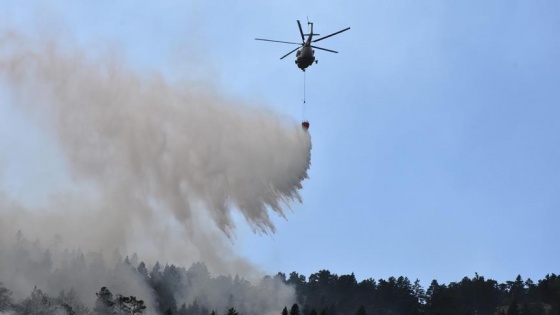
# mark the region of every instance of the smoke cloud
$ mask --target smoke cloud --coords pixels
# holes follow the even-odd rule
[[[67,247],[110,253],[117,247],[124,252],[136,251],[143,257],[187,264],[196,261],[204,261],[213,272],[248,274],[257,268],[235,254],[228,239],[234,237],[235,227],[232,214],[238,210],[255,232],[267,234],[276,231],[270,215],[285,217],[285,210],[292,202],[302,202],[299,193],[310,165],[311,140],[309,134],[296,122],[259,105],[233,99],[212,86],[199,82],[169,83],[162,75],[139,73],[128,67],[115,53],[93,56],[75,48],[64,47],[55,40],[33,40],[12,32],[5,32],[0,38],[0,81],[9,91],[12,105],[24,112],[30,121],[38,125],[53,139],[53,143],[62,153],[69,177],[78,188],[53,195],[49,203],[36,208],[25,207],[22,202],[4,194],[0,198],[0,246],[6,247],[20,229],[29,237],[50,241],[57,234]]]

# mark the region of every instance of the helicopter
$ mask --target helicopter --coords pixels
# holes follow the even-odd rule
[[[295,64],[303,71],[314,62],[317,64],[318,60],[315,59],[314,52],[313,48],[326,51],[333,53],[339,53],[336,51],[319,47],[312,45],[312,43],[317,42],[330,37],[346,31],[350,29],[350,27],[344,29],[326,36],[313,40],[313,35],[318,36],[321,34],[313,34],[313,23],[308,21],[308,27],[310,27],[310,34],[303,34],[301,23],[298,19],[297,22],[302,41],[302,43],[291,42],[257,38],[255,40],[265,41],[289,44],[293,44],[301,46],[296,48],[280,58],[281,60],[288,56],[297,50]],[[307,39],[304,38],[308,35]]]

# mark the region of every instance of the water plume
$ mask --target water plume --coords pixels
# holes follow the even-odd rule
[[[32,237],[49,240],[56,233],[70,246],[94,250],[119,248],[124,252],[135,250],[145,257],[185,263],[202,260],[216,272],[240,272],[254,269],[254,265],[236,256],[225,236],[233,237],[235,229],[232,213],[238,210],[256,233],[276,232],[271,213],[285,218],[285,209],[293,202],[302,202],[299,193],[310,165],[311,137],[296,122],[261,105],[235,99],[220,92],[219,88],[198,82],[170,83],[159,73],[138,73],[115,54],[93,55],[67,44],[62,45],[55,40],[37,40],[12,32],[4,32],[0,37],[0,80],[10,93],[11,106],[16,106],[49,135],[62,154],[69,178],[83,190],[59,193],[47,204],[31,209],[5,195],[0,198],[0,233],[3,240],[12,239],[19,228]]]

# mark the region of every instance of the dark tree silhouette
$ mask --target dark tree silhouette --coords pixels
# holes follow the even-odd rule
[[[72,289],[66,293],[64,290],[60,292],[58,297],[54,301],[62,307],[66,313],[66,315],[87,315],[91,314],[90,310],[80,301],[76,292]]]
[[[107,287],[102,287],[98,293],[96,293],[97,299],[95,303],[94,312],[101,315],[109,315],[114,314],[115,304],[113,299],[113,295]]]
[[[513,300],[508,309],[508,310],[506,314],[509,315],[520,315],[520,313],[517,301],[515,300]]]
[[[121,314],[123,313],[127,314],[131,312],[130,301],[131,303],[130,297],[123,296],[121,295],[117,295],[115,301],[115,306],[116,310],[118,310],[120,315]]]
[[[356,313],[356,315],[367,315],[365,308],[362,304],[358,309]]]
[[[148,271],[144,262],[143,261],[138,265],[137,270],[140,275],[141,275],[142,279],[146,280],[147,281],[149,277],[148,272]]]
[[[20,306],[18,314],[48,315],[55,314],[55,313],[59,307],[56,303],[53,303],[53,301],[39,289],[35,287],[31,294],[31,296],[23,301]]]
[[[223,275],[212,277],[204,263],[195,263],[189,268],[156,264],[149,273],[143,261],[133,268],[139,260],[134,255],[121,261],[113,270],[106,269],[102,256],[88,254],[88,263],[80,250],[64,253],[63,259],[66,265],[72,267],[72,274],[65,275],[63,269],[53,268],[51,256],[58,252],[46,250],[37,242],[30,242],[21,234],[10,253],[23,269],[30,270],[30,278],[35,277],[48,285],[52,274],[67,278],[89,273],[112,272],[116,280],[135,275],[152,294],[154,305],[149,305],[154,314],[209,315],[209,309],[224,310],[219,314],[238,313],[245,315],[261,315],[263,310],[270,311],[270,299],[262,300],[262,296],[273,294],[285,284],[295,288],[295,302],[290,309],[278,306],[277,315],[316,315],[319,310],[321,315],[375,315],[404,314],[419,315],[451,314],[504,315],[510,314],[531,315],[560,315],[560,277],[555,274],[548,274],[542,279],[535,281],[518,275],[513,281],[498,282],[475,273],[474,277],[463,277],[460,281],[441,284],[434,279],[425,290],[417,279],[413,284],[407,277],[392,277],[377,280],[370,278],[358,282],[354,274],[338,275],[323,269],[307,277],[294,271],[287,276],[282,271],[273,276],[265,276],[256,286],[239,276]],[[103,286],[97,294],[93,313],[80,302],[76,293],[71,290],[67,293],[63,291],[54,299],[36,287],[28,298],[14,302],[10,290],[0,282],[0,313],[15,314],[64,314],[68,315],[113,314],[143,314],[147,308],[145,302],[122,292],[114,296],[108,288]],[[181,307],[177,308],[175,297],[181,298]]]
[[[6,288],[2,282],[0,282],[0,312],[6,312],[12,309],[12,292]]]
[[[235,308],[231,307],[232,308],[229,308],[226,314],[227,315],[238,315],[238,313]]]
[[[138,314],[142,314],[147,307],[144,305],[144,301],[143,300],[139,300],[135,297],[134,296],[130,296],[129,299],[129,301],[131,312],[132,315]]]
[[[296,303],[294,304],[293,304],[290,310],[289,315],[300,315],[299,305]]]

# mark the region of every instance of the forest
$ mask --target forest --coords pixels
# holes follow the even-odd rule
[[[433,279],[427,287],[421,286],[420,281],[401,276],[378,279],[370,278],[358,281],[353,274],[338,275],[327,270],[321,270],[306,277],[294,271],[288,274],[280,272],[273,276],[265,276],[252,283],[240,276],[222,275],[212,276],[204,262],[194,263],[189,268],[157,262],[149,268],[136,254],[118,261],[114,266],[108,268],[108,259],[94,253],[84,253],[79,250],[61,250],[56,254],[54,247],[46,249],[37,242],[29,242],[19,235],[17,244],[8,248],[0,249],[0,314],[75,315],[106,314],[244,315],[276,314],[281,315],[350,315],[437,314],[560,315],[560,275],[551,273],[536,281],[519,275],[511,281],[499,282],[478,274],[445,284]],[[33,286],[25,298],[21,296],[21,292],[26,292],[23,282]],[[93,294],[83,288],[92,283],[96,288]],[[18,298],[9,284],[13,285],[20,293]],[[127,281],[132,284],[127,286],[122,284]]]

